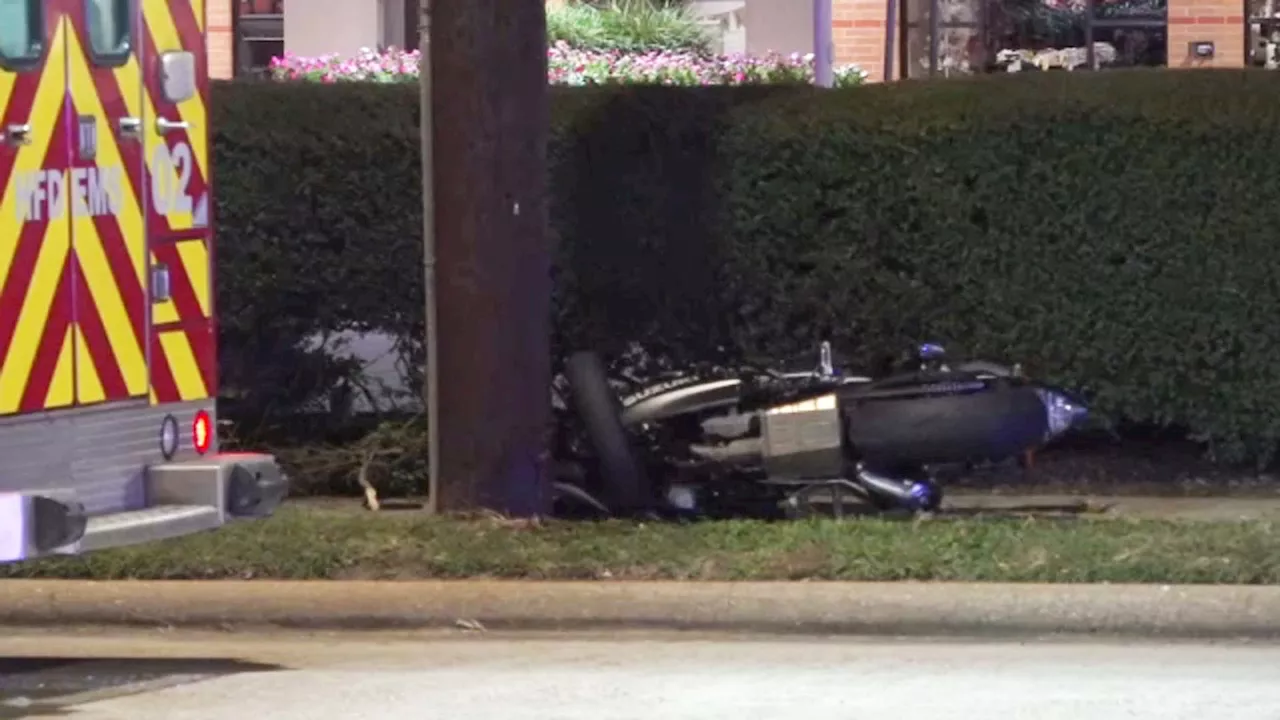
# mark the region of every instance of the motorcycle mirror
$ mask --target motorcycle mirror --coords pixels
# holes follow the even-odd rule
[[[921,343],[917,349],[917,360],[920,370],[948,371],[948,367],[946,361],[946,351],[941,345],[933,343]]]
[[[818,371],[821,376],[826,377],[830,377],[834,375],[834,369],[832,353],[832,347],[830,341],[822,341],[820,348],[820,359]]]
[[[941,345],[933,343],[922,343],[918,348],[917,353],[920,360],[924,361],[944,358],[946,354],[945,350]]]

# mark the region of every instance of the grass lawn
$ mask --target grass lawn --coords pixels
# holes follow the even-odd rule
[[[1280,582],[1280,534],[1267,522],[1221,523],[1123,519],[1033,519],[819,520],[773,523],[745,521],[675,524],[614,521],[599,523],[546,522],[534,525],[495,519],[431,518],[413,511],[372,513],[325,507],[288,505],[267,521],[240,523],[220,531],[144,546],[0,567],[0,577],[111,579],[407,579],[486,577],[549,579],[824,580],[928,580],[1270,584]]]

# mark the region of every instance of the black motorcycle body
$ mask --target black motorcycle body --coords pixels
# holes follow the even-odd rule
[[[566,369],[574,405],[595,452],[601,505],[625,512],[664,504],[686,512],[702,510],[710,499],[741,494],[745,483],[784,503],[822,487],[850,489],[882,506],[932,511],[942,503],[937,469],[1000,462],[1044,445],[1080,423],[1088,413],[1083,403],[1064,391],[1023,377],[1016,369],[983,361],[947,366],[937,346],[922,346],[920,367],[881,378],[840,374],[831,367],[829,346],[824,345],[819,369],[808,373],[746,372],[709,378],[696,374],[646,386],[620,399],[611,390],[598,356],[581,352],[570,359]]]

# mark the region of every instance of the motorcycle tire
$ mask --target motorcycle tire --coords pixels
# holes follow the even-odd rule
[[[621,422],[619,401],[609,385],[602,361],[597,354],[589,351],[582,351],[570,356],[565,367],[565,376],[569,383],[572,403],[585,429],[592,447],[596,454],[606,503],[616,512],[634,512],[644,508],[650,495],[645,477],[637,462],[628,436]]]

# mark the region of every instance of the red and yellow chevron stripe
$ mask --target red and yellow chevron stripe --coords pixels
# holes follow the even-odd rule
[[[45,36],[43,61],[31,68],[0,68],[0,127],[30,125],[27,144],[0,144],[0,391],[0,415],[147,397],[154,403],[198,400],[216,395],[206,78],[203,0],[141,0],[142,22],[137,24],[131,52],[113,62],[91,53],[84,0],[54,0],[43,3]],[[161,52],[191,51],[197,59],[198,93],[178,104],[168,102],[162,92],[159,68]],[[157,267],[167,268],[169,296],[159,297],[153,284]],[[140,119],[140,138],[117,132],[122,118]],[[86,127],[94,131],[93,152],[84,153]],[[90,0],[109,13],[115,0]],[[165,133],[156,121],[162,118],[172,123]]]
[[[67,217],[49,217],[49,203],[45,202],[41,213],[34,184],[52,176],[63,177],[67,168],[65,94],[65,53],[55,51],[65,43],[65,25],[59,21],[47,24],[46,57],[41,68],[25,72],[0,72],[0,98],[4,106],[0,127],[30,126],[25,146],[0,145],[0,187],[4,188],[0,209],[0,363],[0,414],[70,405],[74,400],[74,378],[72,365],[62,351],[70,335],[71,298],[69,273],[70,227]]]

